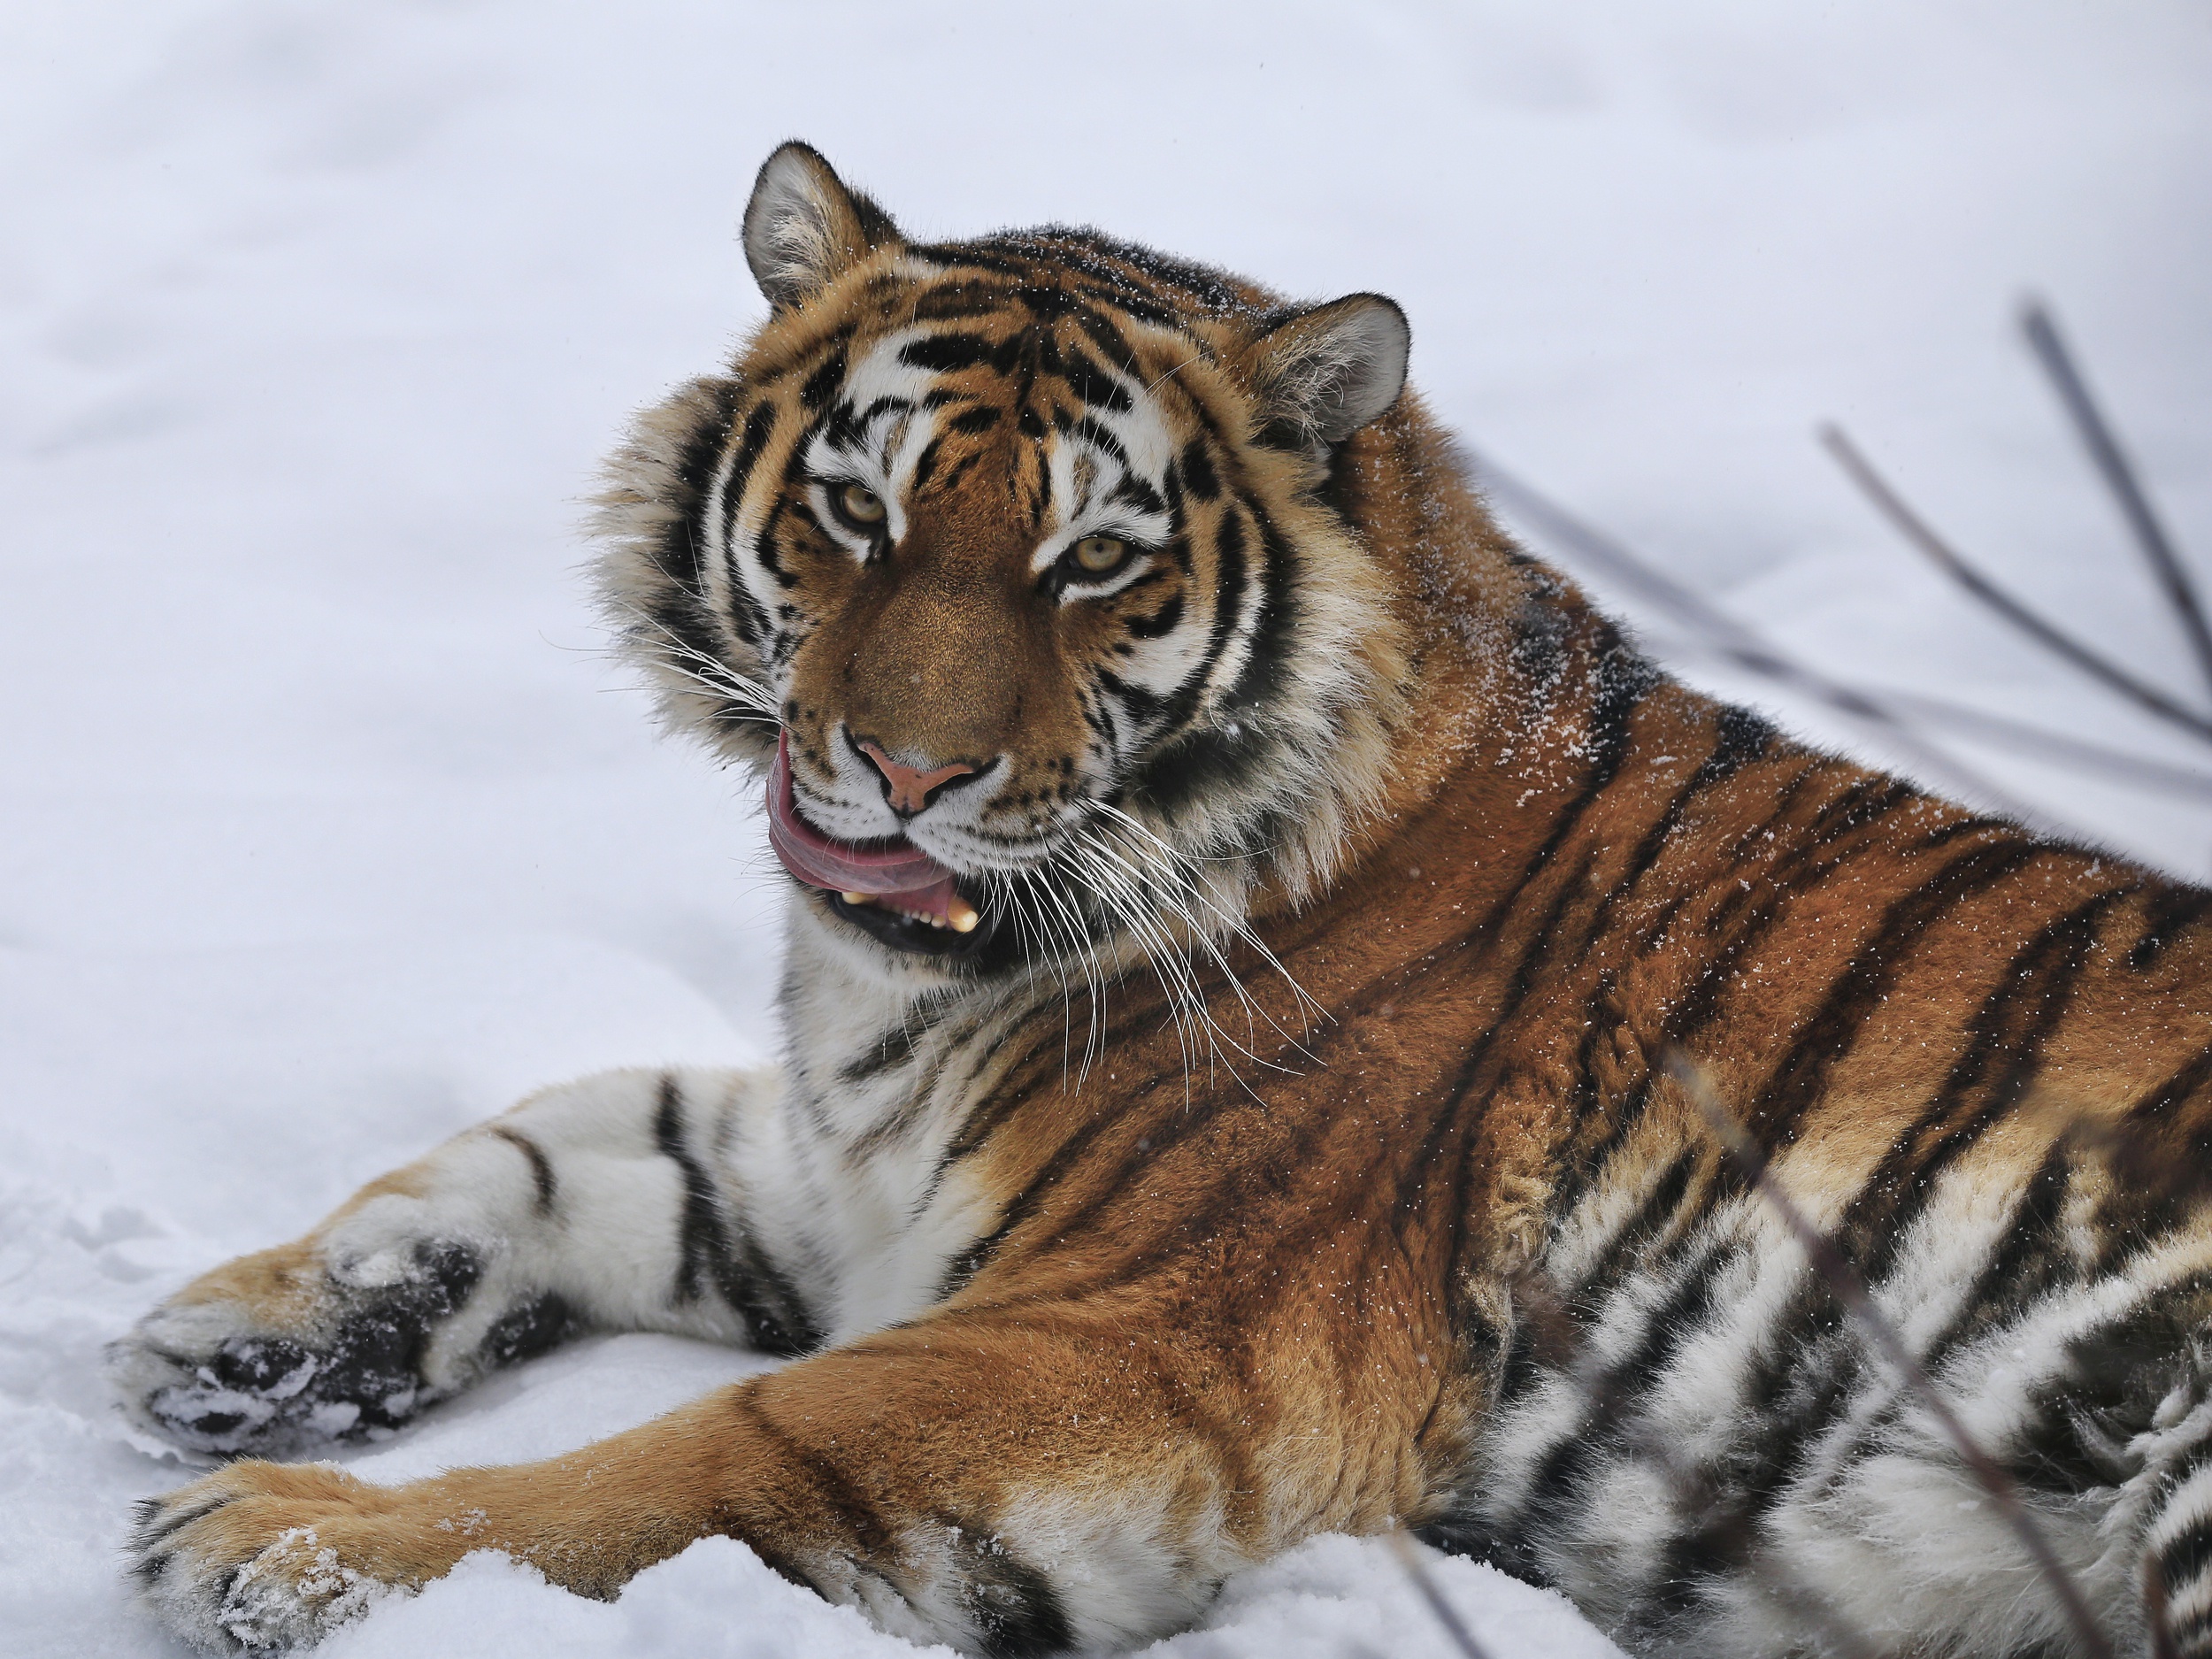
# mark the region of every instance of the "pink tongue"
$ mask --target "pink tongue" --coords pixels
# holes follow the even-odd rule
[[[797,815],[791,777],[787,735],[781,734],[767,782],[770,843],[787,869],[801,881],[826,890],[857,893],[890,902],[897,909],[948,921],[955,881],[954,874],[902,837],[866,845],[823,836]]]

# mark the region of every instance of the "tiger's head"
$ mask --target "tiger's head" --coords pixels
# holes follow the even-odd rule
[[[639,420],[602,496],[602,588],[628,654],[653,675],[668,720],[768,775],[771,841],[804,898],[803,910],[848,957],[903,981],[964,981],[1048,958],[1158,951],[1240,925],[1256,894],[1294,902],[1326,878],[1384,784],[1404,678],[1403,621],[1345,503],[1347,465],[1402,394],[1409,333],[1397,306],[1371,294],[1295,307],[1237,279],[1080,230],[1047,228],[955,243],[916,243],[808,146],[787,143],[764,165],[742,222],[748,261],[773,309],[726,375],[695,380]]]

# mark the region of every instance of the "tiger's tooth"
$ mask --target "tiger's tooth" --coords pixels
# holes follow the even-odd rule
[[[949,899],[948,919],[952,929],[964,934],[972,932],[979,922],[979,914],[972,906],[956,895]]]
[[[856,892],[847,891],[841,893],[840,896],[848,905],[857,906],[864,905],[873,902],[869,895]]]

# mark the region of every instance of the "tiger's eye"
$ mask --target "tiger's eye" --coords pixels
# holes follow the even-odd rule
[[[882,498],[874,492],[859,484],[848,484],[841,487],[838,494],[838,503],[846,516],[856,523],[871,525],[881,522],[887,515],[887,507]]]
[[[1102,574],[1111,572],[1124,563],[1127,552],[1126,544],[1118,538],[1105,536],[1090,536],[1077,541],[1072,550],[1075,562],[1081,570],[1093,574]]]

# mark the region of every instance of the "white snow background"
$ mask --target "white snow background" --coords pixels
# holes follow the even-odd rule
[[[0,11],[0,1647],[16,1655],[161,1655],[179,1650],[128,1606],[116,1555],[129,1503],[188,1472],[127,1440],[101,1394],[98,1346],[193,1272],[299,1231],[360,1182],[544,1082],[610,1064],[763,1056],[779,940],[751,790],[652,734],[643,700],[602,656],[579,578],[580,497],[626,412],[718,360],[761,310],[733,234],[752,172],[775,142],[805,135],[919,234],[1076,220],[1251,273],[1297,296],[1383,289],[1413,317],[1417,383],[1481,449],[1832,671],[1948,695],[2183,759],[2170,741],[2003,633],[1900,547],[1810,442],[1816,419],[1839,417],[1944,529],[2052,611],[2185,693],[2190,663],[2009,325],[2024,290],[2054,302],[2185,549],[2212,557],[2212,15],[2193,0],[1918,0],[1172,5],[580,4],[547,0],[80,0]],[[596,1605],[488,1555],[333,1641],[341,1655],[891,1655],[902,1646],[778,1580],[735,1543],[710,1540]],[[374,1479],[550,1453],[649,1416],[754,1365],[740,1354],[621,1336],[541,1359],[348,1462]],[[1196,1656],[1447,1653],[1381,1547],[1324,1539],[1232,1584],[1206,1626],[1157,1650]],[[1974,764],[2060,825],[2200,878],[2212,863],[2208,810],[1987,754]],[[1459,1561],[1437,1577],[1500,1659],[1611,1652],[1557,1601]],[[1651,634],[1671,661],[1841,743],[1858,741]]]

